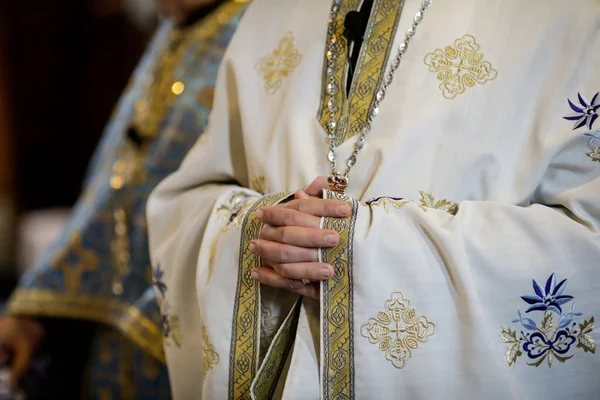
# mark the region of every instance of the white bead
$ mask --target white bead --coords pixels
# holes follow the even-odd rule
[[[379,102],[380,102],[384,99],[385,95],[385,93],[381,90],[377,92],[376,96],[376,100]]]
[[[393,75],[389,74],[384,78],[384,83],[388,86],[392,83],[393,79]]]
[[[331,95],[335,94],[336,91],[336,87],[335,83],[329,83],[327,86],[327,93]]]
[[[378,115],[379,111],[379,107],[375,107],[371,112],[371,115],[374,117]]]
[[[364,141],[363,139],[359,139],[355,144],[355,148],[358,150],[361,150],[362,149],[364,145]]]
[[[422,12],[418,12],[415,14],[414,21],[418,23],[422,21],[423,17],[423,13]]]
[[[356,162],[356,158],[353,154],[347,161],[347,166],[350,168],[354,166]]]
[[[363,136],[366,136],[370,131],[371,127],[369,123],[367,123],[362,127],[361,131],[361,135]]]
[[[337,121],[335,119],[331,118],[327,121],[327,125],[330,130],[334,130],[335,129],[337,125]]]
[[[414,28],[415,27],[413,27],[409,28],[406,32],[406,36],[409,38],[411,38],[415,35],[416,31]]]
[[[395,58],[392,62],[391,66],[393,69],[397,69],[398,68],[400,64],[400,60],[397,58]]]
[[[327,108],[331,111],[335,111],[336,107],[335,104],[333,100],[329,100],[327,104]]]
[[[423,3],[422,3],[424,7],[428,7],[432,4],[432,0],[423,0]]]
[[[403,54],[406,50],[408,46],[408,44],[406,41],[402,43],[399,46],[398,52],[399,54]]]
[[[328,156],[328,160],[331,162],[335,161],[335,153],[332,149],[330,152],[329,150]]]

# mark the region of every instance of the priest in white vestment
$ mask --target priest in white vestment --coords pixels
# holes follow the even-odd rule
[[[600,357],[595,349],[599,336],[594,320],[600,316],[600,2],[596,0],[402,0],[255,0],[249,7],[221,65],[209,127],[177,171],[158,187],[149,200],[150,244],[156,282],[170,315],[178,315],[182,347],[165,347],[174,399],[600,399]]]

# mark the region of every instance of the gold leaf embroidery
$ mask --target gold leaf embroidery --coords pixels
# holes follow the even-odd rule
[[[390,297],[385,303],[385,310],[378,313],[377,318],[370,318],[367,323],[363,324],[360,330],[361,336],[369,340],[370,344],[378,344],[379,349],[385,353],[385,357],[395,368],[402,369],[412,357],[412,352],[419,348],[420,343],[426,343],[435,332],[435,324],[422,315],[418,315],[416,310],[410,306],[410,301],[400,292],[396,291],[392,293]]]
[[[293,72],[296,67],[300,64],[302,57],[298,50],[294,46],[294,37],[292,32],[287,32],[280,41],[278,47],[271,53],[259,60],[255,67],[264,81],[264,86],[266,91],[269,95],[273,94],[281,87],[283,79]]]
[[[218,353],[215,350],[214,346],[210,342],[209,338],[208,333],[204,324],[201,324],[202,335],[203,347],[203,357],[204,371],[205,373],[209,371],[213,368],[219,363],[220,357]]]
[[[510,329],[502,328],[501,333],[501,338],[504,342],[508,344],[506,354],[506,360],[509,366],[515,363],[518,357],[522,355],[520,348],[520,343],[516,336],[516,332]]]
[[[491,63],[483,60],[483,55],[480,51],[480,47],[473,36],[466,35],[454,41],[454,46],[449,45],[444,49],[437,49],[433,52],[426,55],[423,62],[429,67],[429,71],[436,73],[438,78],[442,83],[438,86],[446,99],[453,99],[458,95],[464,93],[467,87],[473,87],[477,84],[483,84],[497,78],[498,72],[493,68]]]
[[[240,226],[245,214],[249,208],[257,199],[253,198],[244,193],[234,193],[226,203],[220,205],[215,212],[218,216],[229,223],[223,228],[225,232],[231,223],[236,229]]]
[[[594,162],[600,162],[600,147],[597,148],[592,150],[588,153],[586,153],[591,159]]]
[[[430,208],[443,210],[453,215],[457,214],[458,208],[458,204],[452,201],[444,199],[436,200],[434,196],[430,192],[420,191],[420,205],[423,210],[426,211]]]
[[[593,337],[589,335],[593,330],[595,325],[593,316],[589,320],[585,320],[583,323],[579,324],[580,331],[577,337],[578,341],[577,347],[582,349],[586,352],[590,352],[595,355],[596,343]]]

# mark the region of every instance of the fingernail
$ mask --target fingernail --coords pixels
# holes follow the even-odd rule
[[[321,271],[321,275],[323,279],[328,279],[332,277],[333,273],[332,269],[329,267],[324,267]]]
[[[335,245],[338,241],[337,235],[332,233],[333,234],[327,234],[325,237],[326,244],[327,243],[331,245]]]
[[[252,270],[251,275],[252,279],[257,280],[258,278],[258,272],[257,274],[256,270]]]
[[[347,205],[341,205],[336,208],[336,212],[340,215],[347,215],[350,211],[349,206]]]
[[[255,241],[251,241],[250,246],[249,244],[249,249],[252,253],[253,252],[256,250],[256,245]]]
[[[258,210],[257,210],[255,214],[257,219],[259,219],[259,220],[263,218],[264,212],[260,209]]]

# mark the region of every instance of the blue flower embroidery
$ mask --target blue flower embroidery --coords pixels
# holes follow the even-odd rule
[[[520,324],[523,329],[518,334],[517,330],[506,328],[501,328],[501,339],[507,344],[506,359],[509,366],[525,353],[531,361],[528,365],[538,367],[546,360],[550,368],[554,359],[562,363],[575,356],[571,352],[575,344],[585,352],[595,353],[596,345],[595,341],[591,334],[594,328],[594,316],[578,324],[574,321],[583,314],[577,311],[573,301],[570,311],[564,312],[562,306],[574,299],[573,296],[563,294],[567,284],[567,278],[557,284],[554,272],[546,281],[544,286],[533,280],[534,295],[525,295],[520,297],[529,305],[525,313],[531,313],[536,312],[543,313],[543,317],[537,321],[524,315],[521,310],[517,310],[518,317],[511,322]]]
[[[521,297],[524,301],[531,305],[526,311],[526,313],[537,310],[543,311],[547,310],[555,312],[560,315],[562,314],[562,310],[561,305],[573,300],[573,296],[561,295],[566,287],[567,280],[565,279],[561,281],[558,285],[556,283],[555,274],[552,274],[546,282],[545,288],[540,285],[536,280],[533,280],[533,288],[536,294],[537,295],[526,295]]]
[[[584,135],[590,138],[588,142],[589,147],[593,149],[594,148],[594,144],[596,141],[600,141],[600,129],[598,129],[594,132],[585,133]]]
[[[575,113],[564,116],[563,118],[567,120],[575,121],[573,130],[586,126],[591,130],[595,122],[598,118],[598,111],[600,108],[600,91],[594,95],[591,101],[588,100],[579,93],[578,94],[579,105],[574,104],[570,99],[567,99],[570,107]]]
[[[177,315],[170,312],[170,307],[166,297],[167,295],[168,287],[163,280],[164,276],[164,272],[161,268],[159,263],[153,269],[152,276],[153,280],[153,284],[156,289],[157,297],[161,315],[161,329],[167,345],[172,341],[177,347],[181,347],[181,337],[179,327],[179,319]]]
[[[157,265],[157,266],[153,268],[153,284],[156,288],[162,297],[164,297],[166,293],[167,289],[166,285],[163,281],[164,272],[160,267],[160,265]]]

